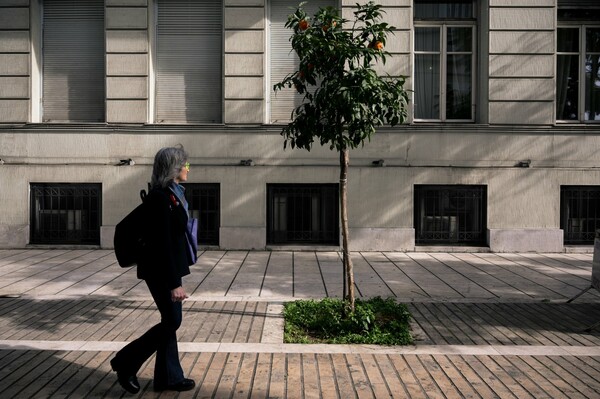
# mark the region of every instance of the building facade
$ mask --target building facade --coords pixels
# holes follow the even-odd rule
[[[161,147],[182,144],[190,154],[191,170],[187,190],[192,212],[200,221],[200,246],[228,249],[340,248],[337,153],[317,146],[311,151],[284,149],[280,131],[298,100],[293,93],[273,93],[272,86],[295,68],[284,20],[298,2],[285,0],[0,0],[0,248],[73,245],[111,248],[115,225],[140,202],[139,191],[148,185],[154,153]],[[560,252],[591,244],[600,225],[600,2],[589,0],[380,0],[386,11],[386,21],[397,28],[385,47],[393,56],[377,69],[393,76],[408,76],[406,88],[411,90],[410,118],[403,126],[380,128],[366,147],[352,151],[349,178],[349,216],[352,250],[412,251],[435,245],[470,250]],[[331,5],[341,9],[343,17],[351,18],[356,0],[314,0],[307,7]]]

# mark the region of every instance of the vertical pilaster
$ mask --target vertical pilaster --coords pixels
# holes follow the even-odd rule
[[[225,0],[224,17],[224,50],[224,122],[229,124],[258,123],[263,123],[265,118],[265,73],[264,69],[265,61],[265,0]]]
[[[383,6],[384,16],[384,21],[395,27],[393,34],[388,35],[385,50],[392,55],[386,59],[386,64],[380,62],[376,66],[377,72],[381,75],[389,75],[393,77],[406,76],[407,80],[404,87],[408,90],[412,90],[412,68],[411,61],[413,14],[412,5],[412,0],[380,0],[376,2]],[[342,14],[345,19],[353,20],[357,0],[342,0]],[[366,1],[359,1],[358,3],[366,3]]]
[[[106,119],[108,123],[148,123],[149,73],[148,7],[148,0],[106,0],[106,93],[107,115]]]
[[[21,123],[28,122],[30,117],[30,90],[31,78],[30,55],[31,50],[30,39],[30,17],[29,0],[0,0],[0,123]]]
[[[392,56],[386,60],[386,64],[377,65],[377,70],[383,74],[388,74],[392,76],[409,76],[411,72],[410,58],[411,48],[411,32],[413,23],[412,12],[412,0],[380,0],[376,2],[383,6],[384,15],[383,20],[394,27],[393,34],[388,36],[385,48]],[[343,17],[349,20],[353,20],[357,0],[342,0],[342,13]],[[358,2],[359,3],[366,3],[366,1]]]
[[[555,0],[489,0],[489,124],[514,124],[537,125],[551,124],[554,122],[555,70],[555,39],[556,19]]]

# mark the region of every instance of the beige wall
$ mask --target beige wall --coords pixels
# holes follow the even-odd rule
[[[103,184],[103,246],[111,247],[113,226],[139,202],[138,195],[149,179],[153,154],[160,147],[182,143],[191,155],[192,169],[189,182],[221,183],[221,242],[234,247],[264,247],[266,226],[266,185],[270,183],[336,183],[338,179],[337,156],[325,148],[315,148],[312,152],[282,149],[282,139],[276,129],[240,128],[221,131],[208,129],[198,132],[159,132],[151,136],[125,130],[118,134],[100,132],[78,135],[70,130],[51,134],[22,131],[1,135],[0,152],[6,164],[0,166],[0,187],[11,187],[0,191],[0,217],[5,233],[0,230],[0,247],[23,246],[27,241],[27,226],[29,222],[28,190],[30,182],[93,182]],[[356,230],[383,229],[391,242],[380,242],[380,248],[414,249],[413,204],[414,184],[479,184],[488,186],[488,228],[492,230],[559,230],[560,185],[592,185],[600,182],[600,171],[594,168],[599,162],[600,142],[594,134],[582,135],[565,130],[552,136],[540,135],[540,129],[523,129],[517,132],[473,128],[467,133],[439,128],[402,127],[395,129],[384,129],[375,135],[372,142],[363,149],[352,152],[349,178],[350,226]],[[135,166],[116,166],[120,159],[134,158]],[[531,168],[515,168],[517,161],[531,159]],[[238,166],[241,159],[253,159],[254,167]],[[385,159],[386,167],[372,167],[372,160]],[[400,242],[412,234],[412,246]],[[361,237],[363,249],[374,245]]]

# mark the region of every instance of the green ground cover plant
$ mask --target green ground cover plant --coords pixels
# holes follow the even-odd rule
[[[344,308],[348,304],[340,299],[327,298],[320,300],[301,300],[285,303],[284,308],[284,317],[285,321],[284,338],[284,343],[319,343],[342,344],[409,345],[413,343],[409,325],[411,316],[406,305],[397,303],[393,298],[384,299],[378,297],[366,300],[356,299],[355,310],[351,312]]]

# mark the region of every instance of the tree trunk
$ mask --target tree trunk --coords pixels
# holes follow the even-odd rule
[[[347,296],[344,298],[348,301],[351,311],[354,311],[355,298],[354,287],[353,265],[351,259],[349,249],[349,234],[348,227],[347,204],[347,179],[349,160],[349,154],[348,149],[343,149],[340,152],[340,209],[342,229],[343,247],[343,264],[347,281],[346,280],[347,290]]]

